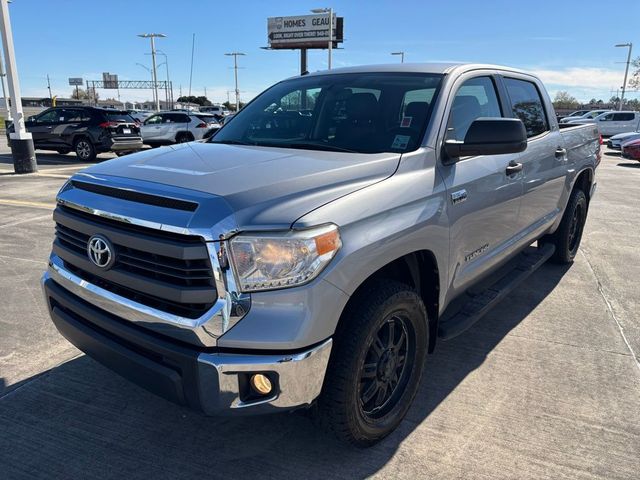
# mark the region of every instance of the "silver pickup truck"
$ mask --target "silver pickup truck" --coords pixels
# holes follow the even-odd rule
[[[115,371],[164,398],[209,414],[248,414],[311,408],[319,422],[340,437],[360,446],[372,445],[391,432],[404,417],[418,388],[427,356],[438,342],[459,335],[549,258],[566,264],[574,260],[595,186],[601,139],[594,124],[560,128],[543,84],[531,74],[504,67],[462,64],[403,64],[340,69],[295,77],[276,84],[254,99],[211,139],[145,151],[98,164],[73,176],[60,190],[53,216],[56,226],[52,255],[42,281],[49,312],[58,330],[77,347]]]

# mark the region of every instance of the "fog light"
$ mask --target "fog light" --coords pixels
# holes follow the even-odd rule
[[[255,374],[251,376],[250,381],[251,387],[258,393],[262,395],[266,395],[271,393],[273,387],[271,382],[268,377],[262,374]]]

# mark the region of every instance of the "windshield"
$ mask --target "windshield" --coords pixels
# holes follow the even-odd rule
[[[432,105],[436,98],[442,75],[415,73],[354,73],[304,77],[300,77],[277,84],[263,93],[238,113],[233,122],[226,124],[211,142],[220,143],[369,153],[410,151],[418,148],[429,119]]]

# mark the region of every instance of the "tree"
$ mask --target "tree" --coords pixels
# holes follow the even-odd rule
[[[566,91],[558,91],[555,96],[553,102],[554,107],[558,109],[575,109],[580,105],[576,98],[571,95]]]
[[[636,57],[631,63],[633,69],[631,77],[628,82],[630,87],[635,88],[640,88],[640,57]]]
[[[93,100],[94,99],[98,101],[99,97],[98,93],[94,91],[90,93],[89,91],[81,88],[80,88],[72,90],[70,97],[70,98],[75,99],[82,100],[89,99]],[[95,97],[93,97],[91,93],[95,93]]]
[[[231,102],[227,101],[222,104],[222,105],[226,107],[227,110],[231,111],[235,111],[236,107],[236,106],[235,102]],[[240,109],[242,109],[246,104],[242,102],[240,102]]]
[[[211,101],[208,100],[207,97],[203,96],[182,96],[177,99],[177,102],[190,103],[194,103],[200,106],[208,106],[212,105]]]

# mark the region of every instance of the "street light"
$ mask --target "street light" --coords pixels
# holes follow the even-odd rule
[[[329,21],[329,31],[328,52],[328,69],[330,70],[332,67],[332,58],[333,36],[333,8],[317,8],[310,11],[317,14],[323,13],[327,13]]]
[[[154,38],[165,38],[167,35],[160,33],[146,33],[144,34],[138,34],[138,37],[145,38],[150,38],[151,45],[152,65],[152,72],[153,84],[155,95],[156,112],[160,110],[159,105],[159,100],[157,88],[156,62],[155,57],[156,52]]]
[[[235,86],[236,108],[236,113],[239,111],[240,107],[239,93],[238,82],[238,77],[237,70],[238,72],[237,59],[238,56],[244,56],[247,54],[240,52],[232,52],[223,54],[226,56],[234,56],[234,68]]]
[[[166,93],[167,99],[170,104],[171,108],[173,108],[173,93],[171,89],[170,91],[170,78],[169,73],[168,58],[167,54],[160,50],[157,50],[157,53],[164,56],[165,60],[166,76]]]
[[[392,52],[391,55],[397,55],[401,56],[401,63],[404,63],[404,56],[405,52],[404,51],[401,51],[397,52]]]
[[[632,43],[631,42],[627,43],[621,44],[616,44],[615,47],[628,47],[628,54],[627,58],[624,78],[624,82],[622,86],[622,93],[620,98],[618,110],[622,110],[622,107],[626,88],[629,66],[631,59],[632,47]]]
[[[148,71],[151,76],[153,83],[153,74],[151,69],[145,65],[138,62],[135,64],[143,68]],[[155,95],[156,91],[152,89],[153,102],[155,105],[155,99],[156,99]]]

